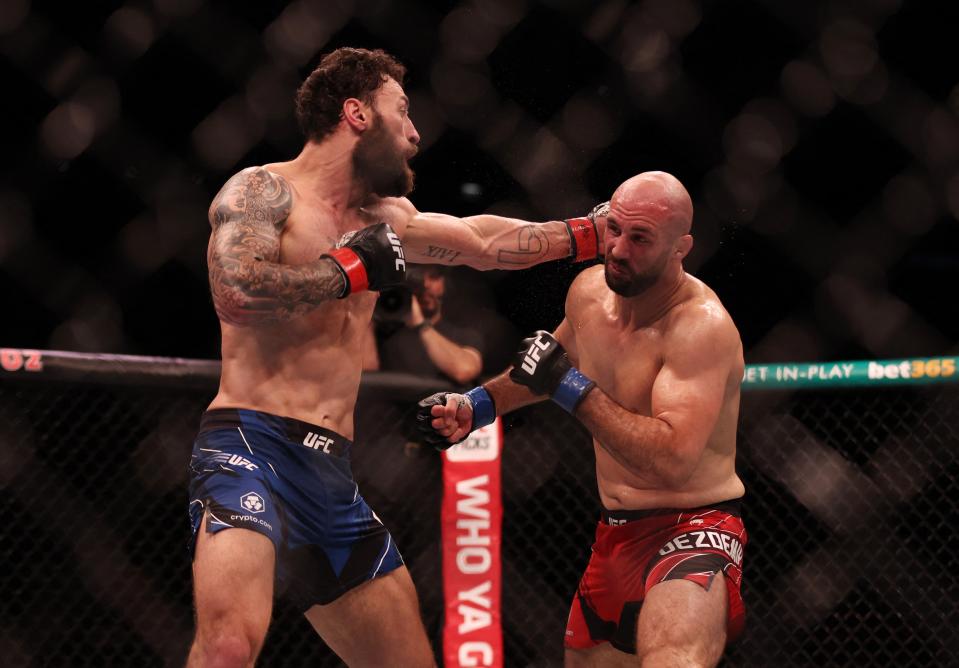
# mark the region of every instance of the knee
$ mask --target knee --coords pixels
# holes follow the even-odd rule
[[[200,660],[193,665],[204,668],[245,668],[252,665],[256,657],[256,643],[246,634],[240,631],[224,631],[208,634],[198,634],[191,653]]]

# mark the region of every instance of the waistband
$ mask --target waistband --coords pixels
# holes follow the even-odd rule
[[[709,511],[719,511],[738,518],[741,517],[742,497],[696,508],[665,508],[634,510],[613,510],[603,509],[601,515],[601,523],[612,526],[616,526],[651,517],[664,515],[697,514]]]
[[[226,429],[240,429],[242,434],[243,429],[268,431],[289,442],[303,446],[319,453],[333,455],[339,457],[349,457],[352,441],[331,430],[293,418],[249,409],[222,408],[206,410],[201,416],[199,434]]]

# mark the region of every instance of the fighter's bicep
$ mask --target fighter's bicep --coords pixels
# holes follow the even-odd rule
[[[651,415],[668,423],[675,433],[678,446],[696,452],[704,447],[715,427],[722,407],[729,370],[728,356],[724,354],[710,354],[709,345],[698,346],[693,345],[681,346],[665,354],[664,363],[653,384],[651,395]]]

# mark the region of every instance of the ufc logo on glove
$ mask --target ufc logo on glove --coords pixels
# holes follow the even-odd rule
[[[530,374],[534,374],[537,368],[537,364],[540,360],[540,351],[546,351],[549,347],[551,343],[542,341],[542,336],[538,336],[532,343],[525,356],[521,365],[523,370]]]
[[[544,330],[538,330],[531,336],[523,339],[522,345],[514,356],[513,368],[509,372],[510,379],[540,395],[546,394],[567,411],[573,413],[576,407],[596,384],[572,365],[564,348],[550,333]]]
[[[388,232],[387,237],[392,247],[392,249],[398,256],[395,261],[395,267],[397,271],[405,271],[406,267],[405,262],[405,257],[401,242],[397,234],[393,232]]]

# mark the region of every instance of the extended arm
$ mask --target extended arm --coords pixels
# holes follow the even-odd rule
[[[498,415],[503,415],[524,406],[546,400],[546,396],[538,395],[510,380],[508,371],[463,394],[444,392],[437,393],[419,402],[419,410],[417,415],[418,427],[422,440],[439,449],[445,449],[463,440],[474,430],[492,423]]]
[[[512,379],[512,368],[464,394],[439,392],[419,402],[420,410],[417,416],[420,432],[424,440],[438,448],[446,448],[466,438],[473,430],[491,423],[497,415],[503,415],[522,407],[549,398],[547,394],[534,391]],[[572,342],[572,333],[565,319],[556,330],[555,336],[561,340]],[[517,357],[522,359],[535,345],[532,337],[525,340]]]
[[[601,251],[605,224],[605,208],[601,205],[586,217],[560,221],[536,223],[488,214],[459,218],[444,214],[415,212],[407,225],[403,244],[410,262],[429,264],[467,265],[480,270],[501,269],[520,269],[548,261],[569,258],[580,260],[595,259]]]

